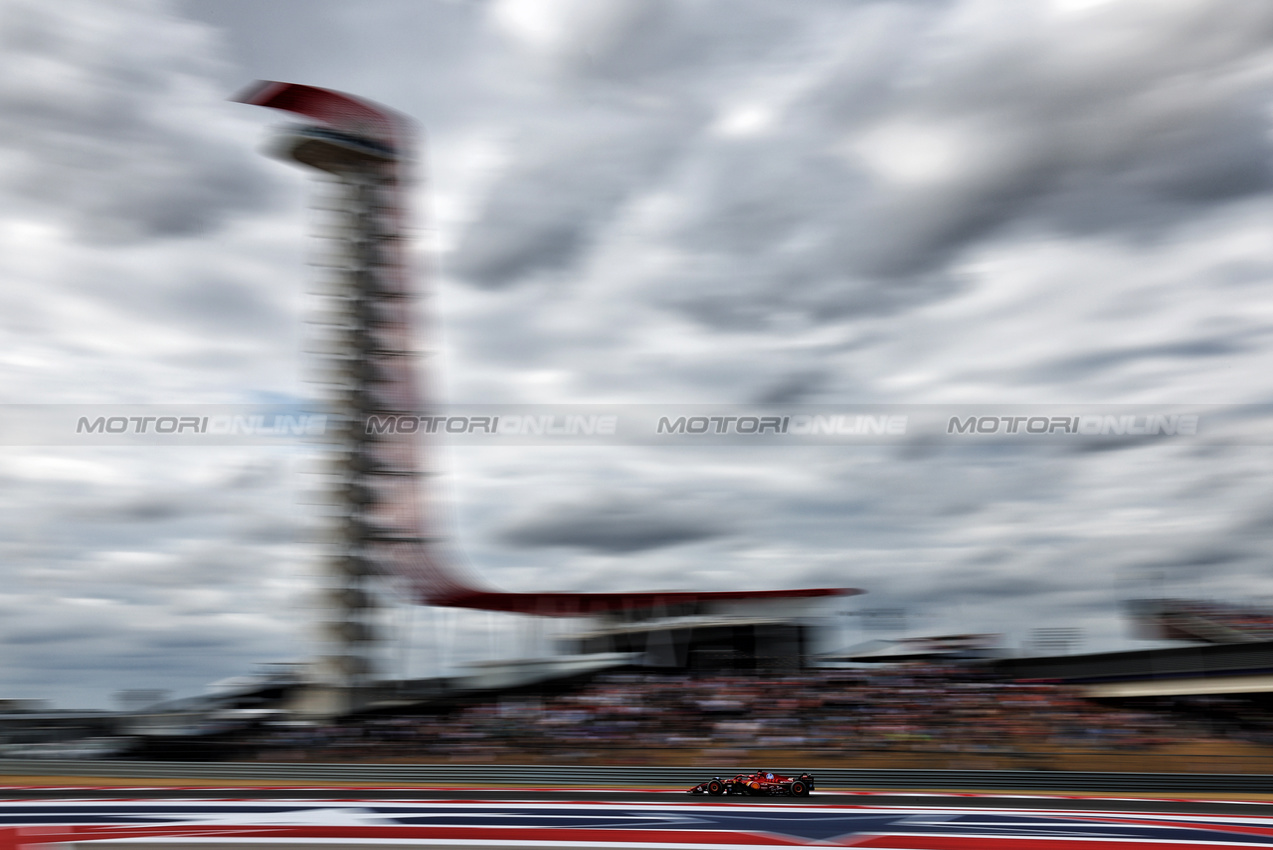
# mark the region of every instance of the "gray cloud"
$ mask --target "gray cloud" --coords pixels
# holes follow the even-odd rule
[[[1263,74],[1247,71],[1268,57],[1273,13],[1247,2],[1234,23],[1219,23],[1199,7],[1185,3],[1166,14],[1136,3],[1058,23],[1043,12],[1013,14],[1011,23],[957,4],[919,8],[853,8],[832,19],[813,8],[800,25],[773,27],[750,44],[769,59],[817,38],[814,26],[871,27],[877,55],[889,46],[896,58],[872,66],[849,54],[825,62],[822,75],[755,133],[722,137],[709,126],[714,117],[696,106],[708,85],[765,92],[747,70],[709,51],[696,61],[707,72],[687,87],[668,80],[655,85],[660,95],[700,116],[695,124],[658,120],[658,113],[634,111],[623,123],[647,151],[676,149],[677,168],[654,171],[625,144],[591,142],[599,116],[577,112],[569,144],[544,135],[495,186],[492,199],[457,256],[456,274],[481,285],[506,285],[579,262],[611,222],[618,202],[634,193],[666,192],[676,199],[665,239],[688,259],[681,273],[653,284],[671,304],[720,327],[761,327],[773,314],[793,310],[825,322],[853,314],[890,312],[960,290],[945,267],[973,245],[1022,228],[1133,239],[1160,238],[1204,209],[1267,192],[1273,175]],[[652,55],[695,26],[691,20],[664,14],[643,22],[643,51]],[[1120,41],[1106,34],[1112,26],[1139,35]],[[593,147],[598,157],[580,153],[579,142]]]
[[[762,405],[778,405],[799,403],[805,401],[820,389],[826,386],[829,377],[825,372],[813,371],[804,371],[785,376],[765,387],[755,399],[756,403]]]
[[[518,163],[499,181],[480,212],[481,226],[469,229],[453,260],[452,271],[469,282],[488,288],[504,287],[541,273],[568,269],[592,249],[596,233],[609,225],[619,207],[646,184],[657,183],[660,173],[669,168],[684,123],[665,110],[599,110],[563,127],[555,127],[528,145],[519,145]]]
[[[863,118],[862,109],[836,117],[854,128],[867,162],[899,170],[905,181],[876,184],[864,198],[849,203],[873,216],[872,241],[844,257],[866,272],[890,277],[936,266],[960,249],[1006,225],[1034,224],[1076,233],[1102,232],[1137,237],[1156,234],[1207,206],[1267,191],[1272,177],[1263,75],[1246,70],[1268,56],[1273,14],[1257,3],[1242,3],[1239,20],[1218,24],[1201,5],[1180,4],[1161,17],[1148,5],[1130,3],[1061,23],[1041,14],[1025,14],[998,21],[977,16],[996,12],[952,7],[950,17],[906,53],[907,64],[897,72],[889,106]],[[1136,27],[1137,37],[1120,40],[1108,34],[1111,27]],[[809,98],[809,108],[816,111],[823,100],[820,90]]]
[[[101,637],[100,629],[93,627],[68,623],[59,625],[11,630],[4,633],[5,644],[24,645],[53,644],[58,643],[75,642],[79,643],[91,639]]]
[[[223,98],[208,79],[219,69],[211,60],[206,30],[154,17],[155,5],[141,2],[115,4],[95,9],[91,15],[69,16],[44,4],[16,0],[7,4],[0,44],[4,74],[10,81],[0,101],[0,181],[9,204],[20,203],[42,216],[56,214],[85,238],[108,243],[147,238],[208,234],[233,215],[261,208],[274,196],[264,168],[249,152],[225,145],[227,128],[247,128],[227,115],[215,124],[190,109],[193,103],[211,104]]]
[[[499,532],[500,542],[513,546],[550,548],[555,547],[579,548],[600,552],[627,554],[713,539],[725,534],[716,521],[672,511],[647,502],[610,500],[606,502],[586,504],[558,504],[534,515],[513,521]]]
[[[1146,576],[1160,570],[1163,575],[1174,574],[1182,574],[1192,570],[1201,570],[1237,564],[1249,558],[1251,554],[1228,544],[1218,542],[1194,547],[1184,552],[1178,552],[1166,557],[1160,554],[1151,561],[1146,561],[1132,565],[1131,569],[1143,571]]]
[[[1221,358],[1237,356],[1253,350],[1256,344],[1243,336],[1228,335],[1144,345],[1105,348],[1072,355],[1020,370],[1015,378],[1023,383],[1057,382],[1081,379],[1092,374],[1149,361],[1175,360],[1191,361],[1203,358]]]

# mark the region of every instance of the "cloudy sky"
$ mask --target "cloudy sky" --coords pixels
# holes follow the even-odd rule
[[[1267,404],[1273,397],[1273,5],[1263,0],[795,0],[270,0],[0,0],[0,402],[7,404],[244,404],[312,398],[303,365],[309,177],[259,152],[279,116],[226,100],[256,78],[301,82],[361,94],[414,117],[425,133],[415,248],[436,330],[420,334],[440,399],[463,403],[602,404]],[[484,579],[510,591],[851,586],[870,592],[838,610],[905,609],[909,634],[993,630],[1020,648],[1038,627],[1079,627],[1085,649],[1133,646],[1117,602],[1150,589],[1238,601],[1273,596],[1267,552],[1273,532],[1273,447],[1201,440],[1087,445],[912,443],[861,447],[452,447],[439,459],[450,530]],[[261,662],[307,657],[316,556],[301,495],[311,446],[263,447],[0,447],[0,697],[50,697],[62,705],[105,706],[123,688],[165,688],[183,695]],[[512,652],[512,623],[417,610],[411,650],[395,662],[420,675],[471,652]],[[842,615],[844,642],[873,636]]]

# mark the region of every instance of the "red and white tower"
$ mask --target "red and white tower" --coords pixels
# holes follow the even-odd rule
[[[320,205],[329,217],[321,236],[330,243],[323,264],[327,278],[326,336],[319,352],[334,411],[330,502],[333,506],[326,634],[331,649],[321,665],[323,680],[345,699],[344,711],[355,707],[377,677],[378,623],[377,583],[392,577],[415,603],[553,617],[648,618],[667,611],[709,614],[724,609],[762,607],[861,592],[841,587],[758,591],[508,592],[486,589],[469,577],[458,554],[444,549],[424,488],[423,436],[396,429],[372,433],[369,417],[425,415],[427,401],[417,380],[413,298],[417,296],[407,252],[408,219],[406,195],[413,163],[414,130],[408,118],[377,104],[334,91],[291,83],[259,82],[237,98],[240,102],[283,110],[303,118],[306,123],[283,130],[272,151],[279,157],[317,170],[328,187]]]

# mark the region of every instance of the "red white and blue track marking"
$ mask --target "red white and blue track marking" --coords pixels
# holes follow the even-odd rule
[[[19,850],[52,844],[75,845],[74,850],[107,850],[112,845],[173,848],[237,847],[246,850],[308,848],[323,844],[365,848],[411,845],[454,848],[672,848],[698,850],[768,846],[819,846],[924,850],[1012,850],[1029,847],[1062,850],[1273,847],[1273,817],[1135,813],[1099,811],[1057,811],[992,808],[894,807],[687,803],[638,804],[494,802],[166,800],[28,801],[0,802],[0,850]]]

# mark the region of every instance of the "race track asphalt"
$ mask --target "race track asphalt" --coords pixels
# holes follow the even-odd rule
[[[920,791],[858,792],[841,789],[820,790],[805,798],[692,795],[672,790],[493,788],[351,787],[321,786],[117,786],[25,785],[0,788],[0,800],[93,800],[108,799],[181,800],[212,799],[270,800],[467,801],[487,802],[665,804],[692,802],[747,806],[865,806],[887,808],[939,807],[966,809],[1008,809],[1060,811],[1088,811],[1098,804],[1102,811],[1128,813],[1231,815],[1273,817],[1273,799],[1209,799],[1150,796],[1063,795],[1001,792],[930,792]]]

